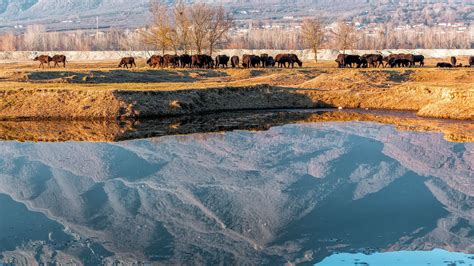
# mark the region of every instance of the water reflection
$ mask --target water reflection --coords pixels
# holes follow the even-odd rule
[[[329,122],[312,124],[298,124],[273,127],[266,131],[251,132],[245,131],[165,137],[116,143],[69,142],[61,143],[0,142],[0,261],[23,263],[37,261],[46,263],[84,261],[94,264],[100,262],[156,262],[171,264],[182,262],[214,264],[218,263],[281,264],[288,262],[314,264],[336,253],[366,253],[408,250],[430,250],[437,248],[469,254],[474,252],[473,204],[474,188],[473,176],[474,158],[474,143],[453,143],[445,141],[440,133],[399,131],[392,126],[365,122]],[[31,228],[41,228],[33,233]]]

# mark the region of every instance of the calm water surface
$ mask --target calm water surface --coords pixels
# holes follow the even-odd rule
[[[473,265],[474,241],[474,143],[449,143],[438,133],[398,131],[393,126],[359,122],[328,123],[285,125],[258,132],[239,131],[164,137],[115,143],[88,143],[84,142],[42,143],[0,142],[0,262],[20,264],[70,262],[89,264],[142,262],[148,264],[263,264],[280,265],[284,263],[334,265],[395,265],[415,263],[422,265]]]

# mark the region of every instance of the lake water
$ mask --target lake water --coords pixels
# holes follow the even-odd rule
[[[474,264],[474,240],[474,143],[454,143],[445,141],[441,133],[401,131],[392,126],[368,122],[329,122],[325,123],[281,125],[262,131],[235,131],[223,133],[202,133],[180,136],[171,136],[111,143],[69,142],[44,143],[0,141],[0,262],[23,265],[35,262],[80,262],[91,265],[119,262],[131,262],[174,264],[258,264],[281,265],[288,262],[315,265],[447,265]]]

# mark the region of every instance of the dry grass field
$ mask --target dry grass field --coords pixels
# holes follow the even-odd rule
[[[428,59],[425,67],[403,68],[337,69],[335,62],[329,61],[317,62],[305,62],[304,68],[284,69],[277,68],[235,69],[189,69],[173,68],[161,69],[151,68],[146,65],[144,59],[138,59],[138,68],[126,69],[118,69],[116,61],[70,62],[66,68],[38,68],[37,62],[30,61],[14,62],[0,62],[0,89],[32,88],[65,89],[83,88],[123,90],[171,90],[205,88],[210,87],[249,86],[263,83],[275,86],[327,89],[359,88],[364,89],[375,87],[389,87],[400,83],[411,82],[418,82],[440,84],[447,86],[453,86],[474,82],[474,68],[437,69],[433,67],[438,61],[449,61],[449,59],[441,60]],[[458,58],[459,62],[466,63],[468,58]]]
[[[156,69],[148,67],[143,59],[138,59],[138,68],[128,69],[118,69],[116,61],[86,62],[70,62],[66,68],[51,68],[39,69],[36,61],[0,62],[0,92],[3,96],[0,105],[0,114],[4,118],[46,116],[44,117],[61,117],[69,112],[74,112],[73,117],[93,117],[128,116],[145,116],[186,114],[224,110],[232,103],[232,110],[246,109],[334,107],[403,110],[417,111],[419,115],[432,117],[474,120],[474,68],[463,68],[439,69],[434,67],[437,62],[450,60],[426,60],[426,67],[395,68],[338,69],[335,62],[325,61],[317,63],[305,62],[304,67],[291,69],[270,68],[238,69],[182,69],[178,68]],[[240,98],[234,98],[236,93],[223,95],[217,88],[245,88],[267,86],[258,94],[246,95],[241,92]],[[127,92],[139,93],[143,91],[170,92],[166,99],[159,96],[152,102],[144,92],[142,96],[129,97],[120,94]],[[196,98],[191,94],[183,96],[179,91],[209,89],[209,95],[204,94]],[[39,101],[35,92],[50,93],[58,91],[62,94]],[[271,100],[267,94],[276,94],[266,88],[277,89],[279,96]],[[458,58],[458,63],[467,64],[467,58]],[[223,96],[228,102],[219,104]],[[36,111],[29,113],[24,113],[31,109]],[[158,104],[160,111],[156,111]]]

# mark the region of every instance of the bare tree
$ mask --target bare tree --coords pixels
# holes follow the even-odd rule
[[[175,6],[174,10],[175,30],[176,36],[178,43],[179,48],[183,50],[184,53],[188,53],[189,50],[191,50],[192,43],[190,39],[191,39],[191,22],[189,16],[189,8],[185,5],[183,1],[178,1]]]
[[[304,19],[301,29],[301,36],[303,41],[306,46],[312,49],[315,55],[315,61],[318,61],[317,57],[318,51],[324,42],[325,40],[325,24],[319,19]]]
[[[192,42],[198,54],[201,54],[204,48],[208,48],[211,57],[217,44],[223,41],[234,24],[232,16],[222,7],[216,7],[203,3],[196,3],[190,7],[191,36]]]
[[[216,45],[220,42],[224,40],[227,36],[226,36],[231,29],[235,25],[232,16],[228,13],[226,11],[223,7],[216,7],[212,9],[212,17],[211,24],[208,30],[208,35],[209,55],[212,56]]]
[[[174,29],[172,25],[171,20],[169,16],[169,11],[167,6],[160,0],[150,0],[150,10],[152,14],[153,18],[152,23],[148,29],[142,32],[142,36],[146,44],[152,45],[163,52],[161,53],[164,54],[167,49],[173,46],[173,33]]]
[[[357,33],[356,28],[351,24],[347,24],[343,22],[339,22],[334,30],[332,31],[334,43],[334,46],[343,51],[343,54],[345,54],[346,50],[354,48],[358,40],[356,33]]]
[[[13,33],[9,32],[10,33],[5,33],[0,36],[0,50],[3,51],[12,51],[16,50],[16,45],[17,39],[15,35]]]
[[[208,37],[208,30],[211,25],[212,19],[212,15],[213,11],[211,7],[204,3],[195,3],[190,9],[191,33],[191,39],[195,49],[196,49],[197,54],[201,54],[206,45],[206,41]]]

